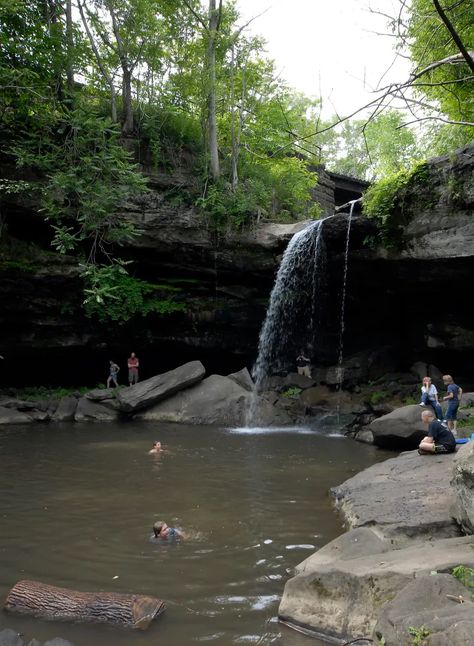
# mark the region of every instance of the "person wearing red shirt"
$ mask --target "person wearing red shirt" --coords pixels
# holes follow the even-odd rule
[[[128,359],[127,363],[128,369],[129,385],[131,386],[138,382],[138,375],[139,361],[134,352],[133,351]]]

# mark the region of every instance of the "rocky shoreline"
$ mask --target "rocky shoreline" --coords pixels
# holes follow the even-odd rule
[[[470,646],[474,632],[474,605],[471,592],[451,573],[459,564],[474,569],[474,514],[473,499],[474,477],[474,442],[470,442],[452,456],[421,456],[415,451],[407,452],[366,469],[333,490],[337,508],[344,518],[348,531],[298,565],[294,577],[287,582],[279,609],[280,620],[286,624],[323,638],[329,643],[342,644],[352,639],[363,638],[389,646],[413,645],[411,629],[424,633],[426,646]]]

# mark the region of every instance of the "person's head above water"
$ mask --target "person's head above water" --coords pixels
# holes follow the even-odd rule
[[[164,534],[168,528],[168,526],[165,521],[160,520],[155,522],[153,526],[153,530],[155,537],[159,537],[159,536]]]
[[[152,449],[150,449],[149,453],[158,453],[162,451],[162,446],[160,441],[154,441],[153,444]]]

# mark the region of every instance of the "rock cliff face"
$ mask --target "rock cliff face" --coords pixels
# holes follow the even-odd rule
[[[72,261],[51,253],[47,229],[33,204],[4,200],[1,213],[7,226],[0,247],[0,354],[4,356],[0,385],[44,383],[71,385],[101,381],[108,358],[123,362],[132,349],[140,356],[144,377],[200,357],[210,370],[230,372],[254,361],[259,330],[279,261],[289,238],[305,224],[283,224],[261,223],[244,232],[215,232],[181,195],[194,179],[183,171],[167,174],[150,171],[151,192],[135,204],[124,204],[122,216],[135,221],[143,233],[125,250],[139,277],[172,289],[176,299],[184,304],[184,310],[166,316],[154,314],[124,326],[100,325],[81,313],[81,286]],[[404,369],[418,359],[438,365],[443,372],[455,373],[458,379],[467,378],[467,367],[474,358],[474,328],[466,286],[474,268],[474,221],[471,214],[474,200],[474,145],[451,157],[437,158],[430,163],[428,180],[403,198],[406,221],[400,249],[370,248],[368,244],[377,230],[374,222],[358,216],[354,218],[351,231],[346,316],[345,354],[367,353],[385,347],[387,370]],[[319,364],[334,365],[337,356],[344,253],[349,215],[340,213],[325,223],[327,261],[323,271],[319,341],[314,358]]]

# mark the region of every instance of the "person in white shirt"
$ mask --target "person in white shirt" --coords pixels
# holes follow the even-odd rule
[[[431,377],[424,377],[421,389],[421,399],[420,406],[426,406],[428,405],[432,407],[438,420],[442,420],[443,416],[442,409],[439,403],[438,397],[438,393],[436,387],[431,382]]]

